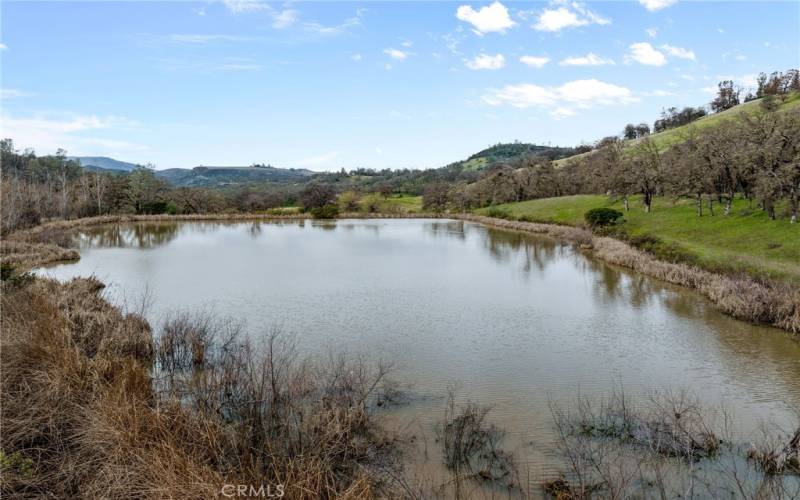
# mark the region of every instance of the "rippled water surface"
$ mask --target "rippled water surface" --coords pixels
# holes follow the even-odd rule
[[[390,360],[398,367],[394,375],[408,390],[411,402],[392,411],[404,421],[411,421],[432,445],[433,425],[442,416],[448,386],[456,385],[460,396],[492,407],[492,419],[509,432],[507,443],[535,475],[549,472],[553,438],[548,401],[565,402],[583,396],[603,395],[617,387],[640,397],[653,390],[688,387],[710,404],[730,407],[742,432],[751,432],[764,422],[790,425],[800,404],[800,344],[781,331],[749,325],[721,315],[695,293],[604,264],[575,249],[543,237],[490,229],[462,221],[430,220],[343,220],[334,222],[236,223],[200,222],[112,225],[89,230],[80,237],[81,260],[42,271],[60,279],[93,274],[109,285],[107,296],[116,301],[137,301],[147,289],[151,299],[150,320],[157,324],[168,311],[207,309],[245,321],[254,335],[276,326],[296,334],[300,345],[306,352],[349,351]]]

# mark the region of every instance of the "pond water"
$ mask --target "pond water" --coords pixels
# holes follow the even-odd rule
[[[443,415],[448,388],[455,385],[459,397],[492,407],[491,419],[508,432],[506,443],[533,478],[554,472],[552,424],[548,402],[565,403],[579,396],[602,396],[621,386],[636,398],[655,390],[689,388],[709,405],[723,405],[733,411],[738,428],[746,435],[765,423],[787,427],[796,426],[800,397],[800,344],[779,330],[750,325],[722,315],[698,294],[600,262],[574,247],[540,236],[491,229],[465,221],[392,219],[234,223],[196,222],[109,225],[88,230],[78,237],[82,260],[39,271],[60,279],[93,274],[108,285],[106,293],[113,302],[135,302],[147,291],[151,300],[149,319],[156,324],[170,311],[204,309],[244,321],[254,336],[275,326],[296,334],[301,349],[307,352],[344,351],[392,361],[396,368],[394,375],[408,389],[409,403],[389,411],[421,434],[427,447],[433,447],[433,428]]]

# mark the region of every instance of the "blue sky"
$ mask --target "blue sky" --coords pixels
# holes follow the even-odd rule
[[[232,0],[215,2],[1,2],[2,136],[46,154],[61,146],[73,155],[105,155],[128,161],[154,163],[157,168],[264,163],[317,170],[363,167],[437,167],[464,158],[490,144],[516,140],[541,144],[574,145],[619,132],[627,122],[654,121],[663,107],[706,104],[718,80],[728,77],[749,85],[759,71],[785,70],[800,65],[800,2],[695,2],[668,0],[613,2],[364,2],[310,2],[270,3],[253,0]]]

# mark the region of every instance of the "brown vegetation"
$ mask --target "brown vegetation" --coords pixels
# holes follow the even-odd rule
[[[218,496],[224,484],[284,487],[289,498],[360,498],[391,494],[398,483],[392,479],[398,462],[393,439],[380,429],[370,411],[372,397],[380,389],[386,368],[335,356],[317,366],[298,358],[289,340],[274,333],[262,347],[243,339],[235,327],[202,318],[177,316],[168,321],[158,342],[154,342],[148,324],[136,313],[122,313],[98,296],[103,285],[92,279],[77,279],[64,284],[38,279],[23,284],[3,282],[2,349],[2,491],[4,496],[69,498],[210,498]]]

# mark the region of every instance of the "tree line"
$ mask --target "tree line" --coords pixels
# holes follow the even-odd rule
[[[152,165],[140,166],[130,173],[114,173],[86,170],[76,161],[68,158],[65,151],[60,150],[54,155],[38,156],[31,150],[17,151],[11,138],[0,141],[0,164],[2,168],[0,179],[0,192],[3,207],[0,228],[2,234],[39,224],[45,218],[72,218],[111,214],[173,214],[218,213],[228,211],[253,212],[295,203],[301,188],[289,185],[251,185],[221,190],[205,188],[172,187],[154,174]]]
[[[760,113],[745,113],[705,129],[691,127],[684,131],[679,143],[664,150],[650,137],[629,141],[616,137],[604,138],[591,154],[574,157],[557,169],[553,162],[538,158],[522,158],[490,170],[475,183],[435,183],[428,186],[423,196],[424,207],[433,210],[455,209],[460,210],[531,199],[579,194],[609,194],[621,200],[627,211],[630,198],[637,194],[645,211],[651,211],[654,197],[692,198],[695,202],[698,216],[731,213],[734,198],[740,196],[758,205],[772,219],[787,214],[792,223],[796,222],[800,200],[800,108],[777,112],[763,105]]]

